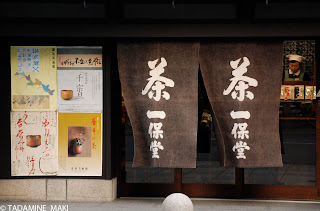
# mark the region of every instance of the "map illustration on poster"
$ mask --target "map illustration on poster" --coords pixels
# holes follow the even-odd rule
[[[56,72],[57,68],[56,57],[56,46],[11,46],[11,79],[12,101],[12,111],[20,111],[53,110],[57,109],[57,81]]]

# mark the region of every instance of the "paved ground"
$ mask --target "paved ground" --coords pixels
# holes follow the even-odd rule
[[[163,200],[163,198],[121,198],[111,202],[35,202],[24,202],[0,201],[0,211],[25,211],[30,210],[35,211],[34,207],[39,211],[87,211],[91,210],[96,211],[120,211],[124,210],[141,211],[160,211]],[[287,211],[295,210],[299,211],[320,210],[320,201],[289,201],[267,200],[238,200],[216,199],[197,199],[195,197],[192,201],[194,206],[194,210],[197,211],[216,210],[223,211]]]

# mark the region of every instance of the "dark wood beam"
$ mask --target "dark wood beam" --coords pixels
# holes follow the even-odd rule
[[[247,38],[252,37],[315,37],[320,36],[320,23],[298,24],[35,24],[13,23],[2,23],[0,30],[0,37],[83,37],[112,37],[119,38],[138,37],[142,38],[155,37],[184,37],[188,38],[201,37],[220,37],[224,38],[243,37]]]

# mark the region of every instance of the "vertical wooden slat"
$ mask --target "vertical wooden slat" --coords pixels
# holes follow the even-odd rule
[[[174,185],[175,189],[174,187],[175,192],[180,193],[181,193],[182,179],[182,169],[180,168],[175,168],[174,171]]]
[[[316,139],[316,181],[317,193],[317,198],[320,198],[320,107],[319,109],[320,99],[318,98],[317,97],[316,104]]]
[[[238,190],[238,193],[236,197],[238,198],[242,198],[244,195],[244,168],[235,168],[235,184]]]
[[[318,200],[320,197],[320,99],[318,96],[316,99],[316,179],[317,195]],[[320,40],[316,40],[315,51],[315,65],[314,76],[314,80],[316,80],[316,85],[317,89],[315,90],[318,90],[320,81],[319,78],[320,78],[320,74],[316,74],[318,67],[317,60],[317,56],[319,56],[319,51],[318,42],[316,42]]]

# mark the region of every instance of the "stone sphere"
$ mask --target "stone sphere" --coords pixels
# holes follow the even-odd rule
[[[173,193],[166,197],[162,204],[162,211],[193,211],[193,204],[191,200],[187,195],[180,193]]]

